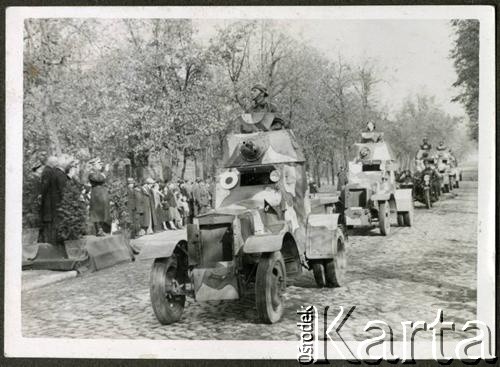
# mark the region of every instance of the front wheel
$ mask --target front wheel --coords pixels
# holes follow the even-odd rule
[[[177,260],[175,255],[170,256],[172,257],[157,259],[154,262],[150,276],[150,296],[153,310],[159,322],[164,325],[173,323],[177,321],[181,318],[185,304],[186,297],[180,293],[180,285],[177,279],[179,279],[178,273]]]
[[[256,307],[259,319],[265,323],[271,324],[279,321],[282,316],[284,308],[283,294],[286,287],[286,273],[283,258],[280,251],[262,254],[257,269],[255,287],[256,303]]]
[[[379,202],[378,215],[379,222],[379,226],[381,234],[385,236],[389,234],[390,232],[390,212],[389,205],[387,201],[381,201],[383,202]]]
[[[431,189],[427,188],[425,190],[425,195],[424,197],[426,208],[429,209],[432,207],[431,199],[430,194],[430,190]]]

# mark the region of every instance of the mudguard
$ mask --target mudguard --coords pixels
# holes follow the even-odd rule
[[[395,197],[397,212],[409,212],[413,206],[412,189],[397,189],[395,192]]]
[[[176,246],[186,242],[186,231],[173,231],[168,233],[170,238],[166,239],[160,239],[155,241],[147,240],[147,238],[144,238],[144,245],[140,253],[137,258],[139,260],[145,260],[159,258],[170,257],[175,250]]]
[[[281,250],[283,242],[284,237],[287,232],[281,232],[277,234],[270,234],[254,235],[247,238],[243,247],[243,253],[253,253],[272,252]]]
[[[336,244],[338,237],[338,233],[341,229],[339,226],[340,214],[310,214],[307,219],[306,236],[306,257],[309,259],[330,259],[334,256],[336,249],[335,243]]]

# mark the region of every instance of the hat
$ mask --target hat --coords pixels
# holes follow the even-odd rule
[[[134,178],[130,177],[128,179],[127,177],[127,182],[128,184],[132,184],[136,182],[135,181]]]
[[[93,164],[101,163],[101,159],[97,157],[95,158],[94,158],[88,161],[88,164],[95,165]]]
[[[262,92],[266,96],[268,96],[267,88],[262,84],[260,83],[255,84],[252,88],[253,89],[251,90],[256,89]]]
[[[155,182],[155,180],[153,178],[149,177],[145,180],[146,185],[147,184],[154,184]]]
[[[42,167],[43,164],[40,162],[36,163],[31,169],[34,173],[36,171],[41,167]]]

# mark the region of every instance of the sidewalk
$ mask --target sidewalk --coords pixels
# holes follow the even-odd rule
[[[77,271],[62,271],[40,270],[24,270],[22,273],[22,291],[27,291],[43,287],[55,283],[74,278],[78,275]],[[130,241],[132,246],[142,252],[145,247],[153,249],[163,244],[167,241],[174,240],[178,240],[186,238],[186,229],[180,230],[163,231],[149,235],[145,235]]]
[[[75,278],[77,275],[77,271],[62,271],[40,270],[26,270],[22,272],[22,291],[26,291],[39,288],[68,279]]]

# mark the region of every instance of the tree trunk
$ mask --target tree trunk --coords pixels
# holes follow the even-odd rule
[[[333,186],[335,183],[335,170],[334,157],[332,153],[332,159],[330,163],[331,171],[331,180]]]
[[[315,182],[317,183],[318,187],[321,187],[321,182],[319,168],[320,170],[320,163],[321,162],[317,161],[315,163],[315,170],[314,168],[315,176]]]
[[[185,174],[187,162],[187,155],[185,149],[183,152],[183,160],[181,172],[181,177],[184,181],[185,177]]]

